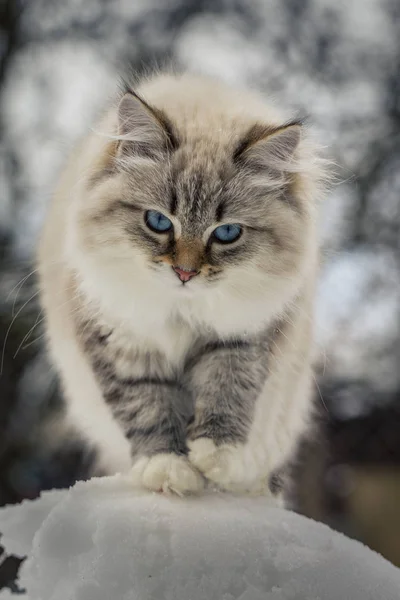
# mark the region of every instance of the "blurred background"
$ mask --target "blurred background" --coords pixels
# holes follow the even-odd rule
[[[0,0],[0,505],[38,496],[41,489],[67,486],[88,475],[91,455],[78,446],[48,448],[41,440],[41,427],[63,407],[56,376],[43,352],[43,317],[38,306],[33,257],[38,231],[59,170],[72,144],[90,128],[93,118],[114,92],[120,74],[129,65],[138,72],[170,62],[260,90],[299,113],[309,115],[319,140],[335,163],[339,180],[321,206],[320,240],[323,257],[317,300],[316,382],[315,397],[319,412],[319,432],[312,441],[304,442],[294,469],[296,479],[291,501],[295,509],[363,541],[400,567],[400,2],[394,0],[93,0],[34,1]],[[0,554],[0,585],[18,591],[13,581],[19,560]]]

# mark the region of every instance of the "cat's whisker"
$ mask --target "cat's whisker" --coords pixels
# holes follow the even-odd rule
[[[329,415],[329,410],[325,402],[315,375],[313,374],[315,373],[311,373],[316,387],[318,392],[319,397],[324,408]]]
[[[37,342],[38,342],[44,338],[45,338],[46,334],[45,332],[43,333],[29,342],[25,344],[20,348],[23,350],[24,350],[28,348]]]
[[[43,307],[38,313],[35,322],[31,328],[23,338],[14,354],[13,359],[15,359],[21,349],[24,349],[28,347],[37,340],[42,338],[46,333],[40,334],[42,335],[37,338],[30,343],[23,345],[29,338],[37,327],[41,326],[41,323],[45,321],[46,315],[39,320],[40,315],[43,313]],[[79,294],[75,294],[77,295],[69,298],[64,302],[56,307],[55,308],[55,312],[70,302],[75,299],[78,298]],[[75,286],[67,286],[66,290],[73,288]],[[63,291],[57,293],[57,295],[64,293],[64,289]],[[72,313],[80,307],[71,311]]]
[[[2,350],[0,365],[0,378],[3,373],[5,353],[7,341],[11,330],[13,325],[15,321],[23,310],[39,293],[39,291],[36,291],[20,308],[14,316],[8,328],[7,329],[3,345]]]
[[[275,347],[278,351],[281,356],[284,356],[282,349],[280,347],[272,337],[272,342]]]
[[[22,351],[38,341],[42,339],[46,336],[46,331],[34,339],[22,346],[23,342],[25,340],[22,341],[18,350],[19,351],[22,347]],[[67,300],[53,310],[57,311],[65,306],[65,305],[70,303],[71,299]],[[71,309],[70,314],[73,314],[81,311],[81,307],[76,307],[73,309]],[[39,322],[34,325],[35,329],[39,327],[42,322],[45,321],[46,317],[43,317]],[[33,328],[29,331],[29,337],[33,332]],[[28,339],[26,335],[24,339]],[[15,358],[17,353],[16,353],[14,357]]]
[[[22,289],[25,284],[31,277],[37,273],[39,269],[37,268],[31,270],[23,277],[18,281],[8,293],[5,300],[6,305],[15,291],[15,294],[12,306],[12,317],[15,313],[16,302],[17,304],[18,297]],[[55,260],[49,261],[48,265],[60,264],[61,266],[62,260]],[[26,261],[26,265],[31,265],[31,261]],[[19,264],[25,264],[23,263],[16,263]]]
[[[41,319],[38,324],[38,322],[39,318],[43,311],[44,310],[40,310],[33,325],[25,335],[16,350],[13,356],[14,360],[23,346],[26,340],[28,340],[30,336],[43,319]]]
[[[6,305],[14,291],[16,291],[16,295],[12,306],[12,316],[14,316],[15,305],[19,291],[24,284],[33,274],[37,272],[38,269],[34,269],[20,280],[21,281],[18,281],[16,285],[11,289],[6,298]]]

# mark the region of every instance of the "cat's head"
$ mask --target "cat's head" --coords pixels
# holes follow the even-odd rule
[[[206,299],[219,297],[273,304],[286,301],[295,293],[315,243],[313,227],[314,183],[309,155],[304,144],[301,123],[297,121],[275,124],[252,119],[251,114],[230,116],[218,107],[218,115],[213,114],[213,98],[209,97],[209,109],[195,107],[171,116],[167,108],[149,104],[132,91],[123,94],[118,107],[118,134],[94,169],[86,185],[86,198],[81,201],[78,223],[80,248],[89,260],[94,282],[102,279],[105,287],[125,290],[126,302],[142,293],[158,300],[187,302],[187,297]]]

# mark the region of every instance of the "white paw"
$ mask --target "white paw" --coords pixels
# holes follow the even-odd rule
[[[189,460],[206,478],[222,489],[235,492],[268,493],[267,479],[265,477],[257,477],[258,473],[247,452],[245,446],[241,445],[224,444],[218,447],[210,438],[199,438],[188,443],[189,449]]]
[[[193,493],[199,493],[204,487],[204,479],[200,473],[191,465],[186,457],[170,453],[162,453],[149,457],[143,456],[136,460],[130,472],[130,478],[136,486],[145,488],[154,491],[169,493],[174,493],[180,496]]]

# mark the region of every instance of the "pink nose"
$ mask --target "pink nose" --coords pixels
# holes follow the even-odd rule
[[[193,277],[197,275],[199,273],[195,270],[189,270],[183,269],[179,267],[173,267],[173,269],[180,280],[184,283],[188,281]]]

